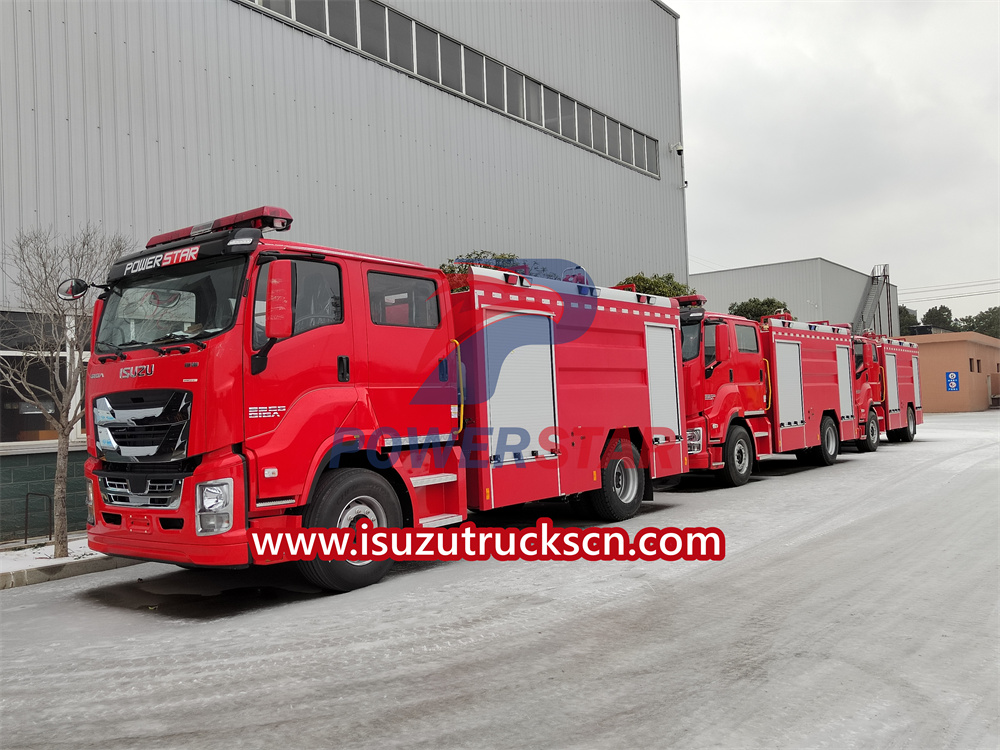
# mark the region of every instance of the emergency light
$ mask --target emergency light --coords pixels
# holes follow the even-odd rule
[[[285,231],[289,229],[293,219],[288,211],[277,207],[263,206],[258,208],[245,211],[181,229],[165,233],[153,237],[147,242],[146,249],[160,245],[212,232],[227,231],[242,227],[249,227],[263,230],[270,229],[277,231]]]

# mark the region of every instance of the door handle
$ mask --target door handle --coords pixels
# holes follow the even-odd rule
[[[438,373],[440,382],[448,382],[448,363],[447,359],[439,359]]]
[[[342,355],[338,357],[338,382],[348,382],[350,379],[350,362],[348,356]]]
[[[734,382],[734,373],[733,369],[729,369],[729,380],[731,383]]]

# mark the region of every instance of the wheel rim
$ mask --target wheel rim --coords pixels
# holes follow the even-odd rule
[[[626,505],[634,501],[638,492],[638,471],[633,462],[627,459],[618,459],[613,463],[612,480],[612,489],[619,500]]]
[[[869,419],[868,426],[868,435],[870,443],[874,445],[878,439],[878,425],[877,418]]]
[[[834,428],[828,426],[824,436],[824,449],[828,455],[835,455],[836,449],[837,436]]]
[[[339,528],[355,529],[362,518],[366,519],[375,527],[382,527],[387,526],[385,512],[381,504],[371,496],[364,495],[353,498],[347,505],[341,513],[337,524]],[[360,566],[369,564],[371,560],[346,560],[350,565]]]
[[[914,414],[912,410],[908,410],[907,415],[907,429],[911,437],[915,434],[915,419]]]
[[[735,446],[733,464],[740,475],[744,474],[748,470],[750,462],[750,454],[748,446],[743,440],[738,440]]]

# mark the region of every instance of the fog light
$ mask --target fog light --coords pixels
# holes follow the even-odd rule
[[[232,478],[203,483],[199,483],[196,487],[196,534],[201,535],[211,535],[226,532],[232,528],[232,514],[233,482]]]
[[[96,522],[95,518],[94,501],[93,482],[87,479],[86,488],[86,497],[85,499],[87,512],[86,525],[94,525]]]
[[[687,438],[688,446],[687,451],[690,455],[702,452],[703,434],[703,429],[699,427],[697,428],[691,428],[687,430]]]

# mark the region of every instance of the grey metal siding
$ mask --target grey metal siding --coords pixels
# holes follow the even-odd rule
[[[667,147],[680,139],[679,84],[676,49],[677,19],[652,0],[616,3],[394,2],[390,5],[658,139],[661,179],[645,175],[372,61],[232,0],[131,2],[127,0],[0,0],[0,240],[4,255],[18,227],[49,226],[66,233],[89,221],[131,235],[139,245],[153,234],[262,204],[285,206],[297,220],[288,238],[437,264],[471,250],[484,249],[579,261],[604,285],[639,270],[688,276],[681,162]],[[17,306],[4,278],[0,306]]]

